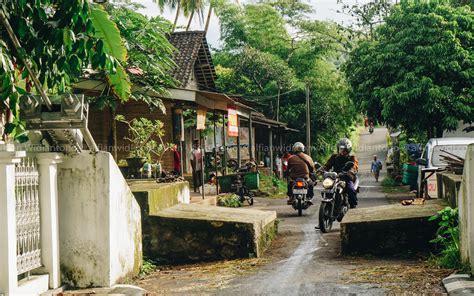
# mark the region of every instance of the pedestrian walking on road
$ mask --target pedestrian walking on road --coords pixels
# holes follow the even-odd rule
[[[380,170],[382,169],[382,163],[377,157],[377,155],[375,155],[374,154],[373,159],[371,166],[371,173],[373,173],[375,178],[376,182],[378,182]]]

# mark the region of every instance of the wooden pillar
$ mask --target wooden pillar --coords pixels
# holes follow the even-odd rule
[[[273,176],[273,161],[274,163],[273,154],[273,132],[270,126],[269,131],[269,143],[270,161],[270,168],[271,176]]]
[[[217,140],[217,136],[216,121],[217,115],[215,111],[215,109],[213,115],[214,131],[213,135],[214,139],[214,164],[216,179],[216,193],[218,193],[218,186],[217,177],[218,173],[217,160],[218,155]]]
[[[253,134],[253,125],[252,118],[252,114],[250,111],[249,118],[249,156],[251,160],[255,160],[254,154],[253,143],[254,145]]]
[[[237,120],[238,131],[237,142],[237,168],[240,168],[241,164],[241,153],[240,148],[241,150],[240,143],[240,137],[241,129],[240,122],[240,118],[238,115]]]
[[[225,116],[223,113],[222,117],[223,133],[223,158],[222,160],[223,174],[225,177],[227,170],[227,157],[226,152],[227,154],[226,139],[226,129],[225,120]]]
[[[203,140],[202,130],[199,130],[199,135],[201,150],[201,156],[202,168],[201,175],[202,199],[205,199],[204,184],[205,176],[205,161],[204,163],[205,157],[204,159],[205,151],[205,143]]]
[[[182,111],[181,109],[180,118],[180,137],[179,141],[180,145],[180,151],[179,149],[180,155],[180,175],[183,176],[184,174],[184,160],[185,162],[184,156],[184,152],[183,150],[185,138],[184,123],[183,109]]]

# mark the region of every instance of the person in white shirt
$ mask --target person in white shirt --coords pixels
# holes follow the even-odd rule
[[[202,172],[203,168],[202,161],[202,156],[203,158],[201,147],[200,149],[199,141],[195,139],[193,146],[193,148],[191,152],[191,158],[190,156],[192,169],[193,182],[194,192],[198,192],[198,188],[202,185]]]

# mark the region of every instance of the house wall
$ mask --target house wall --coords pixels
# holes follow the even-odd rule
[[[458,198],[459,216],[460,246],[460,250],[462,261],[466,263],[474,270],[474,144],[470,144],[466,153],[465,161],[461,186]]]
[[[166,108],[166,114],[164,114],[158,109],[151,111],[146,103],[138,101],[132,101],[119,105],[115,114],[120,114],[125,116],[126,120],[131,120],[135,118],[144,117],[154,120],[158,119],[164,123],[165,134],[162,140],[166,143],[173,143],[172,116],[172,102],[164,100],[163,102]],[[97,144],[100,150],[105,151],[112,152],[112,116],[108,109],[100,110],[91,106],[89,113],[89,129]],[[128,127],[123,123],[117,122],[117,152],[118,160],[124,159],[129,156],[130,144],[124,137],[128,136]],[[173,169],[173,155],[171,151],[167,151],[162,158],[163,169],[168,171]]]
[[[91,155],[89,151],[84,151],[80,154],[66,159],[58,166],[59,222],[60,255],[61,269],[65,283],[79,288],[94,286],[110,286],[127,277],[132,277],[138,274],[142,260],[141,219],[140,208],[110,153],[100,152]]]

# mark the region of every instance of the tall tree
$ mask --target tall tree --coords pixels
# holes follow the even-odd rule
[[[317,129],[311,135],[311,141],[317,145],[319,153],[315,157],[320,160],[324,159],[324,154],[330,151],[338,137],[347,135],[354,119],[354,109],[348,95],[349,88],[342,74],[338,69],[335,62],[342,53],[341,37],[334,24],[309,20],[304,17],[304,10],[291,12],[302,17],[296,22],[290,21],[286,14],[289,11],[273,5],[278,2],[282,5],[293,1],[281,0],[273,3],[253,4],[241,7],[229,4],[215,8],[220,18],[223,46],[214,56],[218,74],[217,87],[224,92],[242,95],[266,115],[275,118],[279,112],[279,119],[287,123],[292,127],[302,130],[306,127],[305,112],[305,85],[309,85],[311,92],[311,125]],[[290,135],[289,141],[304,141],[304,133]],[[292,36],[286,29],[292,25]]]
[[[0,78],[2,82],[2,93],[0,99],[1,103],[7,105],[15,118],[5,129],[6,133],[13,133],[18,136],[23,133],[18,114],[18,99],[21,94],[34,93],[38,91],[30,87],[31,76],[26,69],[25,63],[29,64],[35,73],[44,91],[50,94],[59,94],[67,92],[71,89],[73,83],[81,76],[83,68],[91,66],[95,69],[105,70],[112,90],[120,98],[126,101],[130,92],[130,82],[123,66],[127,58],[127,52],[123,44],[118,29],[100,5],[91,4],[87,1],[65,1],[43,0],[32,3],[25,1],[4,0],[0,4],[0,9],[5,15],[19,41],[20,48],[16,48],[5,28],[4,23],[0,28]]]
[[[365,41],[352,53],[346,68],[346,73],[354,91],[354,98],[358,105],[390,126],[401,127],[410,133],[425,131],[429,137],[441,136],[443,131],[456,128],[459,120],[472,121],[474,117],[474,93],[473,89],[474,79],[474,38],[472,32],[474,25],[474,12],[466,6],[456,8],[438,1],[431,2],[403,1],[400,5],[396,6],[389,17],[385,19],[386,23],[379,28],[377,41]]]

